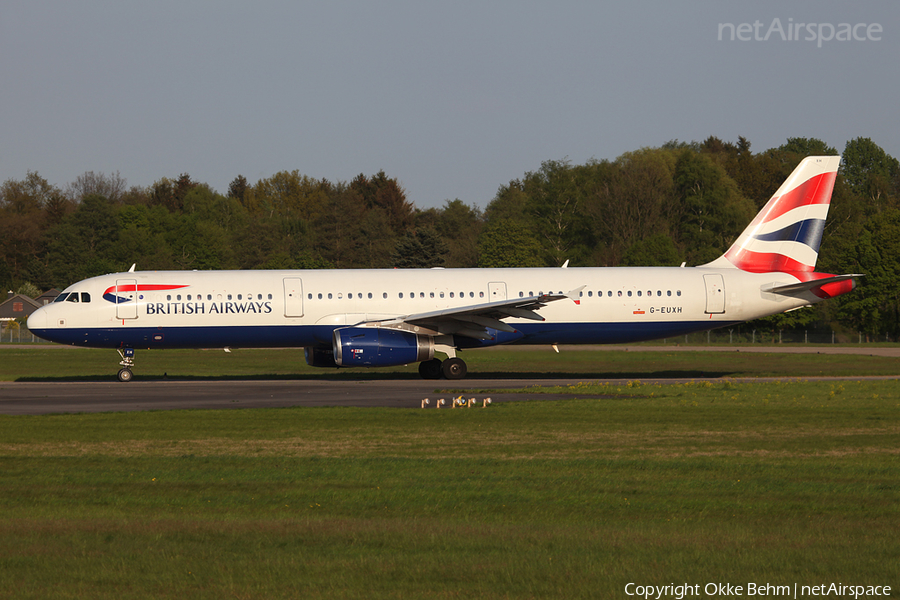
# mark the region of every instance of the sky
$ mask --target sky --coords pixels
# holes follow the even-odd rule
[[[899,109],[900,1],[634,1],[630,2],[498,0],[429,1],[257,0],[253,2],[197,1],[4,0],[0,5],[0,181],[23,178],[33,170],[61,189],[87,171],[120,175],[132,186],[148,186],[162,177],[177,178],[182,172],[222,193],[239,173],[251,183],[285,170],[338,182],[381,171],[398,179],[417,208],[439,207],[453,198],[484,209],[502,185],[540,168],[543,161],[566,159],[578,165],[673,140],[701,141],[712,135],[728,142],[747,137],[756,153],[781,145],[790,137],[815,137],[842,151],[847,141],[867,136],[893,156],[900,157]],[[853,26],[850,40],[839,39],[842,22]]]

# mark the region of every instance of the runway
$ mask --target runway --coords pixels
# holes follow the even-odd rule
[[[435,393],[436,389],[515,389],[538,385],[565,385],[576,381],[553,379],[525,379],[491,380],[480,379],[467,381],[385,380],[328,380],[186,381],[80,382],[0,382],[0,414],[10,415],[188,409],[214,409],[334,406],[412,408],[420,409],[423,398],[430,398],[429,408],[434,409],[437,398],[444,398],[448,410],[453,393]],[[479,407],[484,398],[491,397],[492,402],[593,397],[573,394],[551,395],[536,393],[463,393],[466,399],[476,397]]]
[[[560,400],[576,398],[603,398],[597,395],[581,394],[503,393],[504,389],[521,389],[534,386],[560,386],[573,385],[585,381],[574,379],[541,379],[511,378],[507,379],[479,379],[456,381],[396,380],[281,380],[191,381],[75,382],[0,382],[0,415],[23,415],[189,409],[283,408],[288,407],[381,407],[420,410],[422,398],[430,398],[429,409],[434,409],[437,398],[446,398],[446,409],[450,409],[450,400],[455,394],[438,390],[482,390],[477,392],[460,392],[466,399],[475,397],[480,408],[482,399],[489,397],[495,402],[538,400]],[[640,378],[644,384],[671,384],[689,381],[723,381],[715,378],[670,379]],[[900,376],[874,377],[804,377],[803,380],[855,380],[896,379]],[[729,381],[746,382],[785,381],[793,378],[730,378]],[[603,379],[598,381],[615,385],[625,385],[629,379]]]

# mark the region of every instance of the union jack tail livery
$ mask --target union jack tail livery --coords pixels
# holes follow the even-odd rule
[[[723,256],[705,266],[714,267],[735,267],[744,271],[756,273],[777,272],[806,273],[814,271],[833,188],[840,160],[840,156],[806,157],[779,188],[761,211]]]

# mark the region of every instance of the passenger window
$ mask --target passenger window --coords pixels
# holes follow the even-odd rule
[[[232,300],[232,295],[230,294],[227,295],[227,300]]]
[[[372,299],[373,297],[373,295],[370,291],[368,294],[368,299]]]
[[[424,298],[425,296],[424,292],[420,292],[420,298]]]
[[[82,292],[81,295],[81,302],[84,303],[88,303],[91,301],[89,293]]]
[[[430,292],[429,295],[430,298],[434,298],[435,296],[434,292]]]
[[[681,296],[681,292],[682,291],[678,290],[677,289],[676,294],[679,298]]]
[[[181,294],[177,294],[176,299],[178,300],[176,301],[181,301],[182,297]],[[240,295],[238,297],[240,300]]]
[[[332,293],[328,293],[327,296],[327,297],[330,301],[333,297]]]
[[[322,293],[318,293],[317,295],[317,299],[321,300],[323,297]]]
[[[637,293],[637,296],[640,297],[642,296],[642,291],[639,290]]]
[[[672,294],[671,290],[668,290],[667,292],[667,296],[670,297],[672,296]]]
[[[592,291],[589,291],[588,293],[588,297],[592,297]]]
[[[470,298],[474,298],[474,292],[471,292],[470,290],[469,294]]]
[[[628,298],[629,297],[632,297],[632,291],[629,290],[627,293]]]
[[[519,292],[519,296],[520,298],[524,297],[524,292],[522,291]]]
[[[312,293],[308,293],[308,298],[310,301],[313,297]]]
[[[268,300],[272,300],[272,294],[270,294],[272,293],[268,294]]]
[[[450,298],[454,298],[454,292],[450,292],[449,295]]]
[[[622,297],[622,294],[623,296],[621,289],[620,291],[618,291],[617,295],[619,296],[617,297]]]
[[[238,300],[242,300],[242,294],[238,294],[237,297]],[[180,294],[178,298],[180,301]]]
[[[661,290],[659,290],[657,291],[657,295],[658,297],[662,296],[662,294]]]
[[[445,296],[445,294],[442,290],[440,293],[440,298],[444,298]]]
[[[211,301],[212,300],[212,296],[211,294],[207,294],[207,300]]]
[[[171,301],[172,300],[172,296],[169,294],[168,293],[166,297],[167,301]],[[230,301],[230,294],[228,298]]]
[[[388,298],[388,294],[387,292],[383,292],[383,299],[387,299]]]
[[[482,298],[484,297],[484,292],[482,291],[483,292],[479,292],[479,297]]]
[[[399,293],[399,297],[401,300],[404,296],[402,292]]]

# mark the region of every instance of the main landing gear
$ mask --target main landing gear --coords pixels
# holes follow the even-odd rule
[[[119,364],[124,367],[119,370],[117,376],[119,381],[124,382],[132,381],[133,373],[131,369],[134,365],[134,348],[121,348],[117,350],[123,360]]]
[[[419,374],[424,379],[440,379],[442,376],[449,380],[456,380],[463,379],[467,373],[467,368],[465,362],[461,359],[454,356],[442,361],[436,358],[419,363]]]

